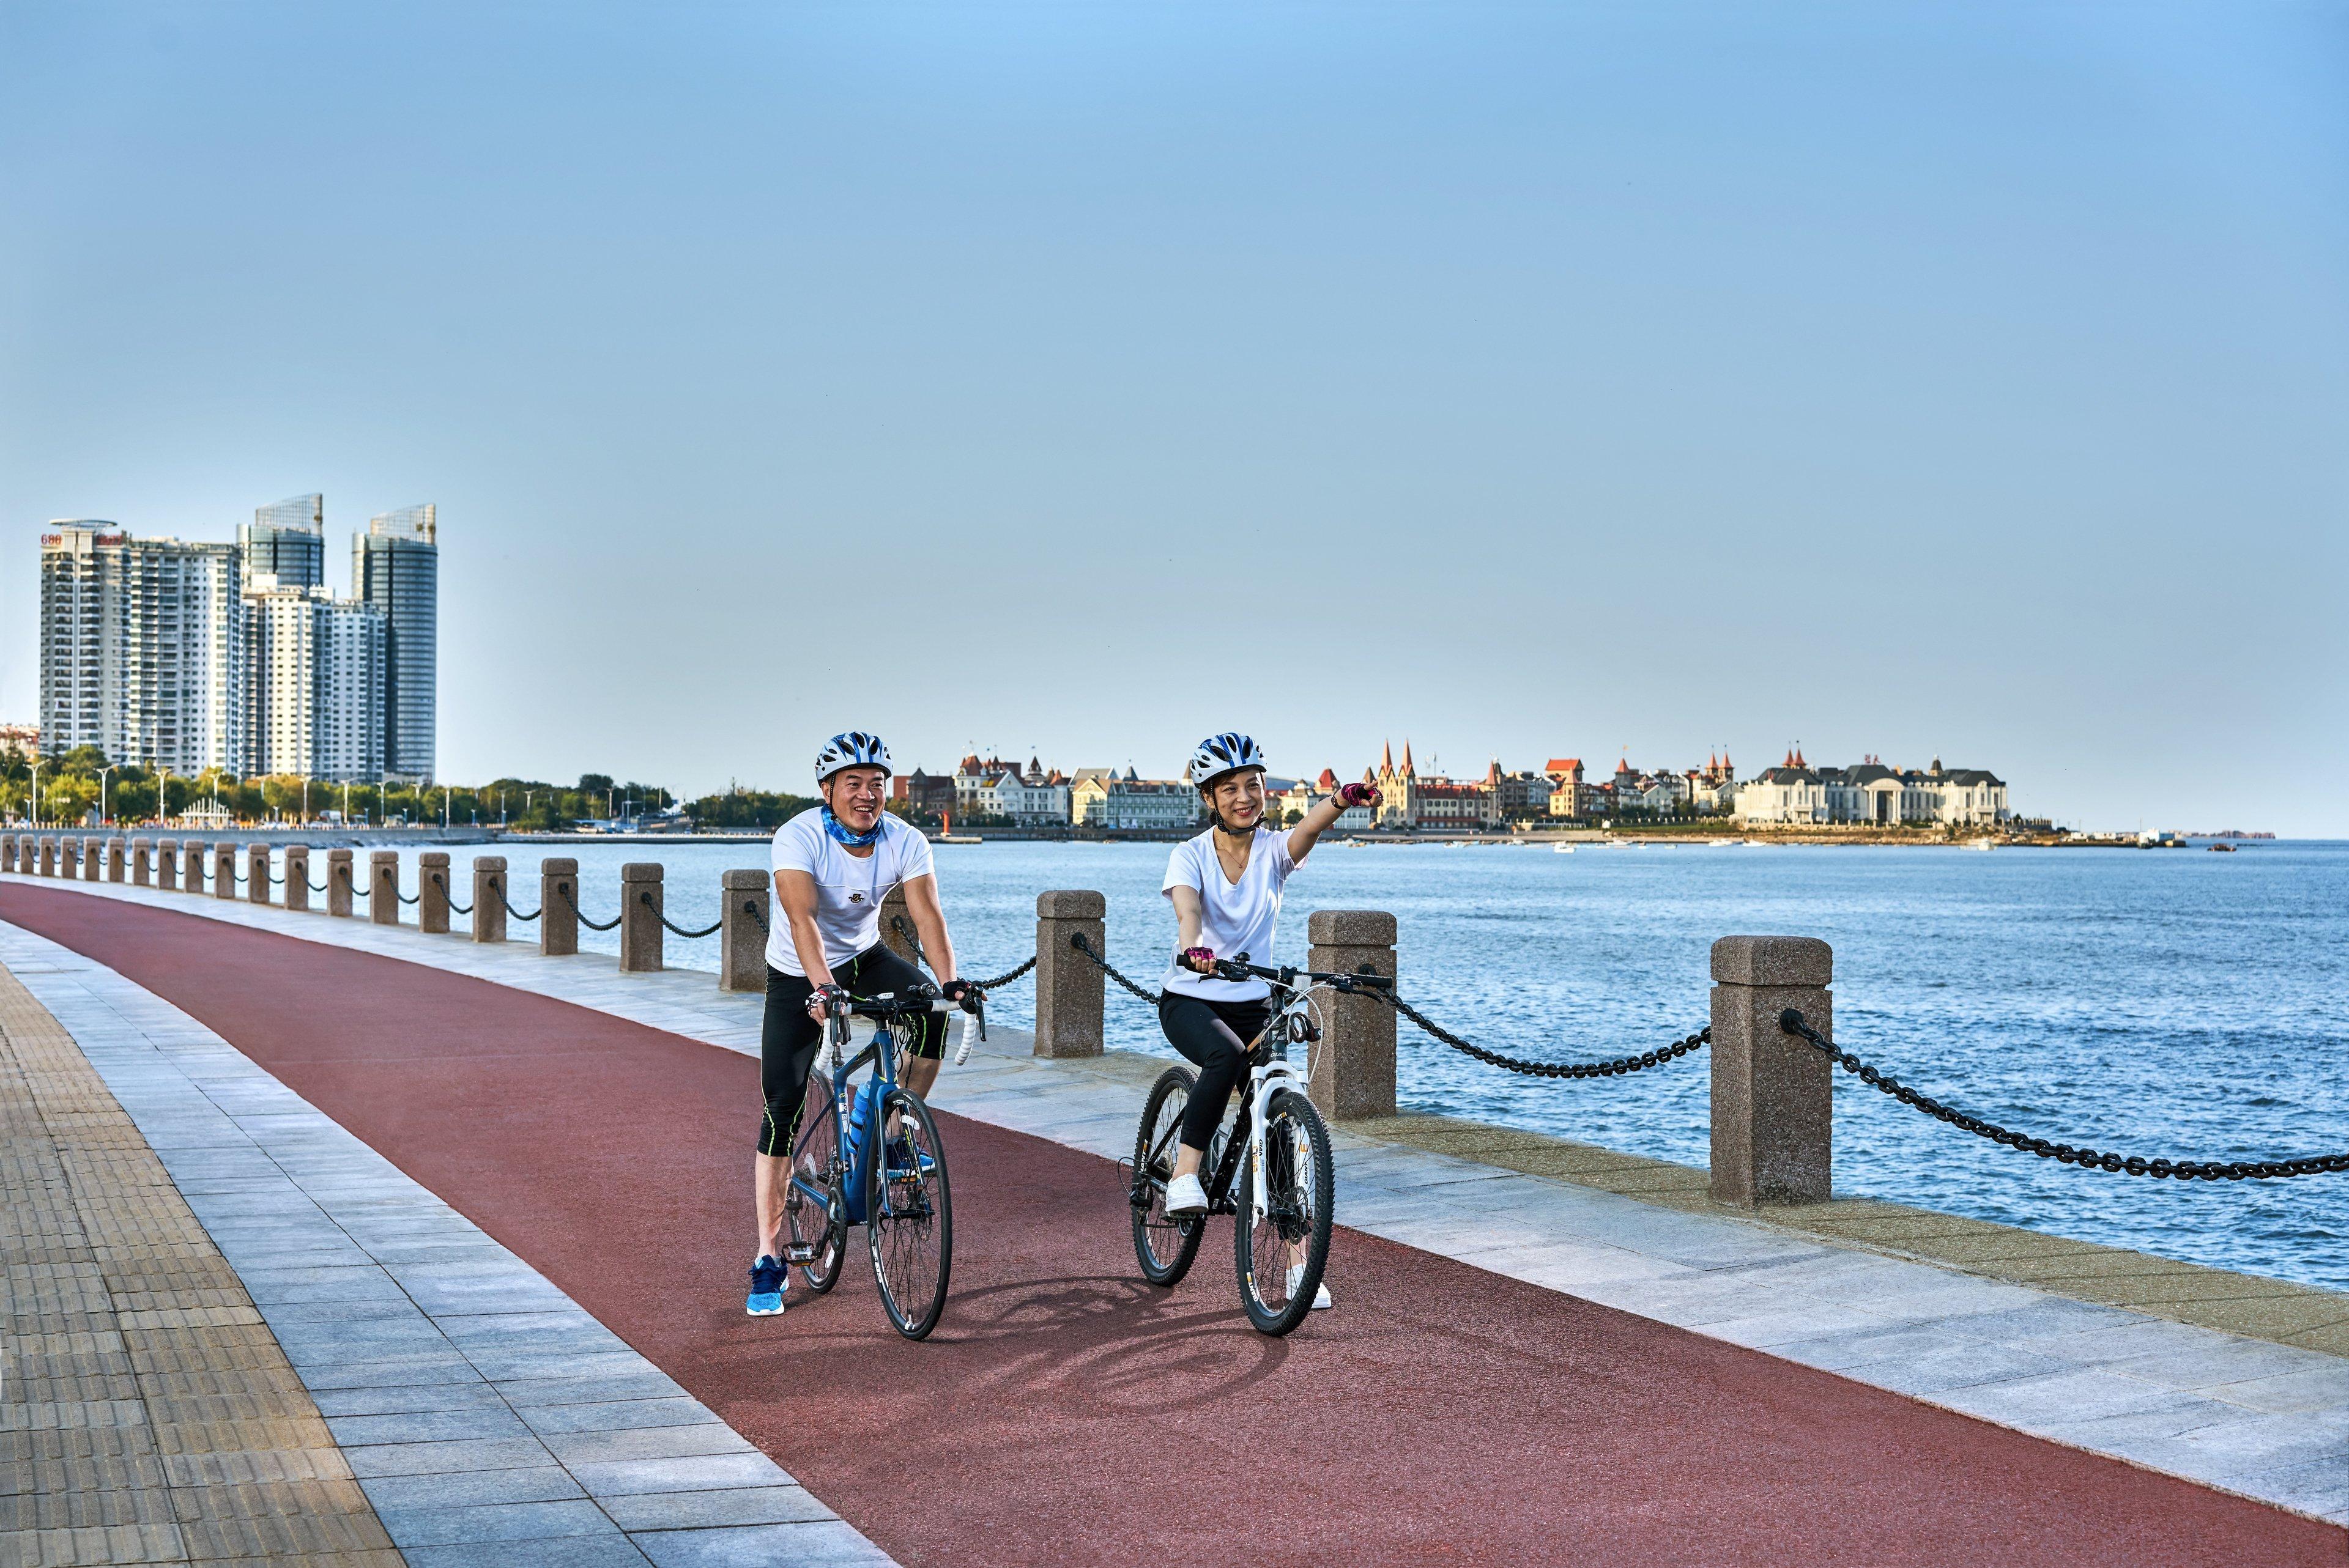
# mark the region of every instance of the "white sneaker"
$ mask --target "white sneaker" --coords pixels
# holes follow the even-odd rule
[[[1208,1206],[1206,1195],[1201,1183],[1195,1175],[1185,1174],[1175,1177],[1168,1183],[1164,1199],[1164,1210],[1169,1219],[1183,1220],[1204,1215]]]
[[[1292,1298],[1301,1284],[1306,1272],[1304,1264],[1300,1264],[1291,1266],[1288,1273],[1288,1292]],[[1328,1309],[1333,1305],[1333,1299],[1326,1284],[1318,1284],[1311,1310]]]

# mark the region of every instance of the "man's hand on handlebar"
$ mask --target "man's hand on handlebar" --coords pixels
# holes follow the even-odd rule
[[[1197,974],[1213,976],[1216,972],[1217,959],[1212,949],[1203,946],[1183,949],[1176,957],[1180,965]]]
[[[985,993],[976,985],[963,979],[951,979],[942,983],[940,989],[945,999],[955,1004],[966,1013],[976,1014],[983,1008]]]
[[[834,984],[825,984],[813,988],[807,1001],[806,1008],[811,1016],[819,1023],[845,1011],[850,996],[846,987]]]

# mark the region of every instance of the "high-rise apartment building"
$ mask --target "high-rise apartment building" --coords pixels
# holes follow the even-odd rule
[[[247,684],[253,703],[247,771],[335,781],[371,781],[383,772],[382,735],[385,617],[373,606],[333,599],[323,587],[283,586],[265,574],[253,579],[245,601]]]
[[[255,510],[254,522],[238,526],[238,540],[246,585],[264,575],[274,579],[277,586],[302,589],[325,586],[325,550],[322,494],[295,497]]]
[[[238,771],[243,766],[246,717],[238,547],[131,536],[110,523],[78,519],[57,524],[42,542],[41,720],[44,751],[54,753],[92,744],[117,760],[191,773],[214,766]]]
[[[353,537],[353,598],[380,609],[387,617],[385,700],[385,770],[390,777],[413,781],[429,780],[434,775],[437,713],[437,508],[426,503],[372,517],[366,533]]]

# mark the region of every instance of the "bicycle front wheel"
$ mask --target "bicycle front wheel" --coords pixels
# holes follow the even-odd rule
[[[1133,1246],[1143,1276],[1153,1284],[1170,1288],[1185,1275],[1196,1256],[1205,1227],[1204,1217],[1181,1222],[1167,1217],[1164,1206],[1164,1190],[1172,1175],[1183,1121],[1195,1082],[1195,1075],[1182,1068],[1169,1068],[1154,1084],[1146,1101],[1137,1134],[1130,1202]]]
[[[844,1254],[846,1230],[844,1205],[840,1200],[838,1119],[828,1078],[820,1072],[812,1076],[803,1125],[793,1151],[790,1185],[783,1203],[792,1248],[812,1293],[827,1293],[838,1281]]]
[[[894,1121],[896,1129],[870,1164],[866,1225],[875,1281],[893,1326],[908,1339],[922,1340],[936,1327],[945,1305],[952,1258],[952,1215],[947,1161],[934,1119],[921,1099],[901,1088],[890,1091],[875,1112],[885,1129]]]
[[[1334,1171],[1329,1135],[1317,1111],[1306,1096],[1286,1088],[1272,1094],[1260,1138],[1253,1141],[1240,1173],[1235,1242],[1236,1266],[1244,1305],[1254,1327],[1276,1337],[1292,1331],[1310,1311],[1326,1266],[1333,1215]],[[1254,1208],[1258,1161],[1264,1165],[1265,1210],[1258,1214]]]

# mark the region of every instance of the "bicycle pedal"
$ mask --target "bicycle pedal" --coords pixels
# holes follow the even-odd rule
[[[815,1261],[816,1249],[813,1243],[792,1243],[785,1246],[783,1259],[785,1263],[803,1265]]]

